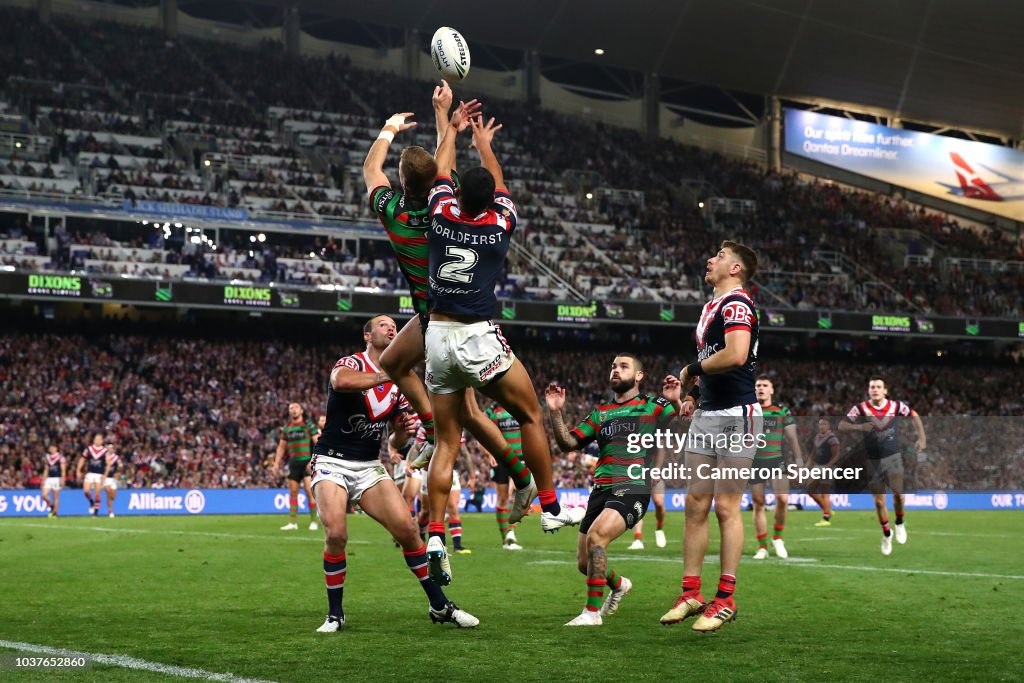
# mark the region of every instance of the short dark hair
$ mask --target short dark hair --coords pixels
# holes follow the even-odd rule
[[[481,166],[468,170],[460,179],[460,187],[459,198],[462,211],[472,217],[484,211],[493,203],[496,186],[494,176],[485,168]]]
[[[402,175],[403,185],[403,190],[410,199],[425,202],[429,191],[433,184],[437,173],[437,165],[433,156],[424,148],[417,146],[410,146],[403,149],[401,154],[399,167]]]
[[[879,375],[874,375],[869,378],[869,383],[875,381],[880,381],[885,386],[887,386],[886,379]]]
[[[752,279],[757,271],[758,260],[756,254],[753,249],[746,245],[729,240],[722,241],[721,248],[730,250],[737,258],[743,266],[743,275],[742,280],[744,283]]]
[[[634,362],[635,367],[637,371],[642,372],[644,370],[642,361],[635,354],[631,352],[623,352],[615,354],[615,358],[626,357],[632,359]]]
[[[376,314],[369,319],[364,325],[363,330],[364,334],[369,333],[372,331],[374,321],[380,317],[390,317],[386,314]]]
[[[762,374],[756,377],[756,381],[766,381],[770,383],[774,386],[774,382],[772,378],[770,376]]]

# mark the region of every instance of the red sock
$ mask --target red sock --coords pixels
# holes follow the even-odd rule
[[[758,543],[759,548],[767,548],[767,532],[762,534],[758,534],[756,535]]]
[[[735,589],[736,577],[730,574],[721,574],[718,586],[718,590],[716,594],[716,599],[726,600],[732,597]]]
[[[773,539],[782,539],[782,533],[784,529],[784,525],[774,525],[773,528],[774,530]]]
[[[682,593],[685,595],[692,592],[699,592],[701,585],[701,576],[684,576],[682,580]]]
[[[553,489],[538,490],[538,497],[543,511],[558,515],[557,514],[561,511],[557,498],[556,491]]]
[[[634,531],[634,538],[638,540],[642,540],[642,532],[638,531]]]
[[[656,524],[656,529],[658,530],[662,530],[663,528],[663,520],[658,520]]]
[[[891,534],[889,523],[889,519],[887,518],[880,521],[881,527],[882,525],[883,535],[887,537]]]

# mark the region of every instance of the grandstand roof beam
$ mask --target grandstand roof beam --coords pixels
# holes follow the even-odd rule
[[[178,15],[179,5],[178,0],[160,0],[160,27],[166,37],[172,39],[177,38],[178,32]]]
[[[301,46],[301,19],[298,0],[289,0],[283,9],[282,37],[282,41],[286,55],[294,58],[300,54]]]

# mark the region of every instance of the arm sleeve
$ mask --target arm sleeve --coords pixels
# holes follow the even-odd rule
[[[578,448],[581,449],[595,440],[598,430],[597,424],[594,419],[594,412],[592,412],[574,429],[570,433],[577,441]]]
[[[748,301],[741,299],[733,299],[724,305],[721,310],[724,326],[724,332],[727,333],[737,330],[744,330],[751,331],[753,328],[753,324],[756,319],[756,313],[751,305]]]
[[[444,176],[439,176],[428,194],[428,205],[431,216],[435,215],[446,202],[450,201],[454,201],[454,185],[451,178]]]
[[[848,412],[845,417],[845,419],[852,423],[859,423],[861,415],[859,409],[859,407],[855,405]]]
[[[396,192],[391,188],[383,185],[374,189],[369,196],[370,206],[380,218],[384,218],[388,217],[389,209],[392,199],[396,196]]]
[[[654,414],[656,420],[659,427],[666,427],[676,416],[676,411],[672,404],[662,397],[657,397],[655,400],[656,406]]]
[[[506,224],[506,232],[510,233],[514,231],[517,225],[518,219],[518,214],[515,204],[505,188],[501,188],[495,192],[495,197],[491,207],[495,212],[505,220]]]

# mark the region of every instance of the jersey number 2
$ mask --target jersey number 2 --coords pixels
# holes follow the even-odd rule
[[[453,258],[442,264],[438,270],[437,277],[444,280],[466,284],[471,283],[475,274],[469,271],[479,262],[479,256],[477,252],[471,249],[453,246],[446,246],[446,256]]]

